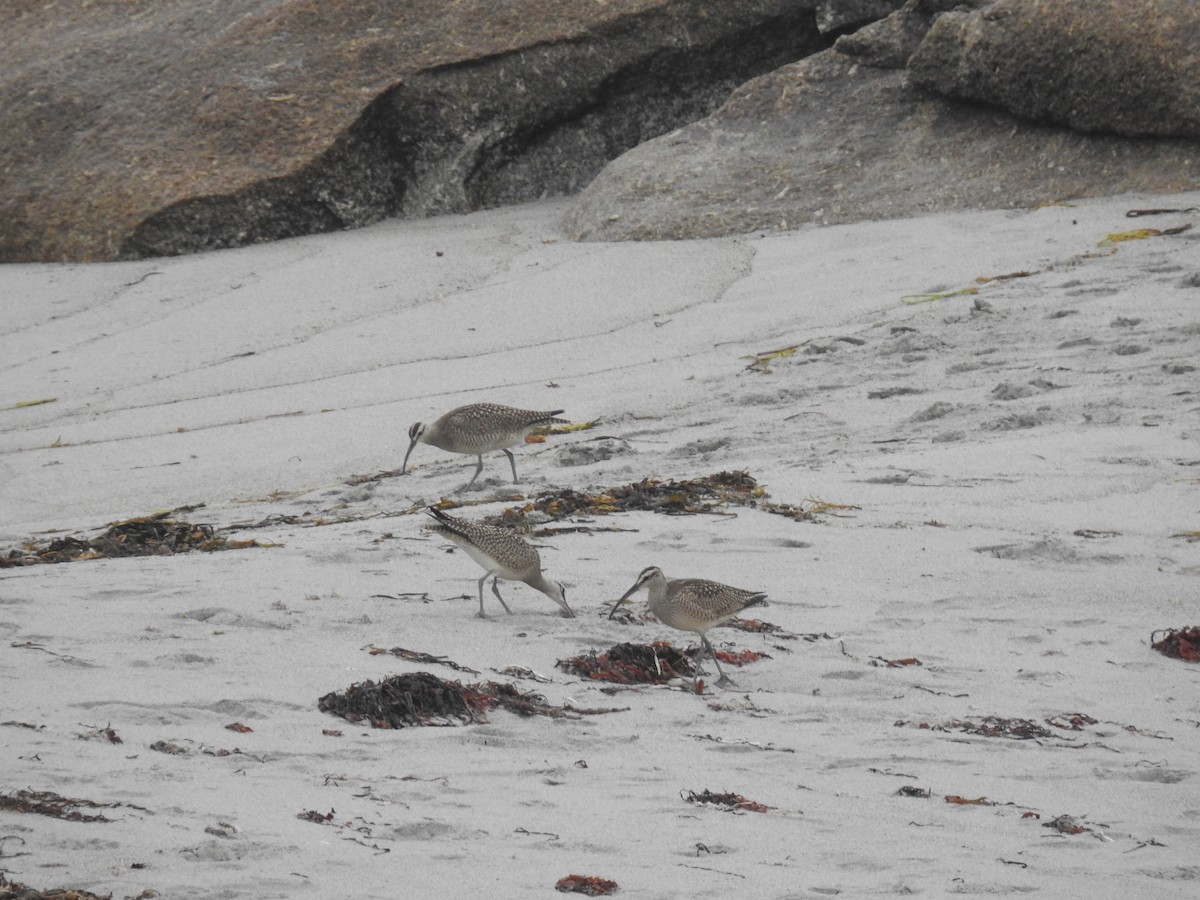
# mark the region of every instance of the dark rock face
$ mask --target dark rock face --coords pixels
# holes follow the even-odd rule
[[[0,7],[5,60],[0,82],[0,261],[99,260],[191,252],[366,224],[387,216],[456,212],[576,190],[622,150],[714,110],[738,83],[824,47],[815,8],[837,28],[862,21],[880,2],[797,2],[793,0],[520,0],[364,0],[344,5],[305,0],[168,0],[131,6],[128,0],[98,0],[69,12],[31,0],[12,0]]]
[[[636,148],[610,164],[573,204],[565,225],[575,238],[604,240],[690,238],[973,208],[1022,207],[1074,197],[1191,189],[1200,183],[1200,149],[1194,124],[1200,115],[1199,4],[1186,0],[1149,0],[1134,4],[1105,0],[978,0],[972,3],[911,0],[890,17],[837,40],[835,48],[758,78],[735,92],[717,114]]]

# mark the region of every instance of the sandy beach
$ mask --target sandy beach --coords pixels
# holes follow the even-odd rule
[[[61,815],[0,808],[0,870],[11,881],[126,898],[547,897],[571,873],[614,880],[620,896],[658,898],[1015,894],[1055,898],[1196,897],[1200,876],[1200,667],[1153,651],[1151,632],[1200,624],[1200,234],[1199,193],[1098,200],[667,244],[570,243],[561,233],[562,200],[192,256],[113,264],[0,266],[0,553],[11,561],[67,536],[94,538],[114,522],[163,511],[251,547],[0,569],[0,794],[53,801]],[[574,620],[525,584],[501,583],[511,617],[485,592],[489,618],[478,618],[477,564],[424,531],[423,506],[447,498],[478,519],[564,489],[593,495],[647,480],[692,479],[744,471],[763,489],[758,502],[690,516],[640,512],[570,517],[537,542],[547,575],[566,584]],[[778,631],[711,630],[717,648],[765,655],[730,672],[737,687],[615,686],[567,674],[557,662],[625,642],[695,641],[646,617],[642,592],[629,622],[608,618],[609,607],[648,565],[768,593],[770,605],[752,612]],[[412,671],[452,680],[509,682],[568,712],[555,718],[494,711],[478,724],[380,730],[319,711],[319,697]],[[562,414],[584,428],[515,450],[519,484],[498,452],[466,492],[475,459],[420,445],[400,477],[409,425],[481,400]],[[705,791],[736,794],[766,809],[695,803]],[[394,647],[443,658],[434,664],[376,652]],[[1179,209],[1130,219],[1128,210]]]

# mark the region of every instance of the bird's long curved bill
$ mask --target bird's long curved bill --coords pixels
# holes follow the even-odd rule
[[[616,610],[625,603],[626,600],[640,588],[640,584],[636,584],[614,603],[610,611],[609,619],[613,618]]]
[[[401,475],[405,474],[406,472],[407,463],[412,451],[418,443],[416,440],[411,441],[402,464]]]

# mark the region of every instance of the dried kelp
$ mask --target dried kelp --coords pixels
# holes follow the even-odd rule
[[[663,684],[677,677],[692,678],[695,672],[690,655],[666,642],[655,642],[650,644],[621,643],[602,653],[593,652],[557,661],[556,666],[564,671],[587,679],[624,684]]]
[[[943,726],[948,730],[958,730],[966,733],[988,737],[1002,737],[1021,740],[1055,737],[1050,731],[1035,721],[1016,718],[1005,718],[994,716],[985,716],[978,723],[967,720],[955,720]]]
[[[91,539],[75,536],[58,537],[43,546],[35,542],[0,557],[0,568],[49,563],[56,563],[104,558],[156,555],[170,555],[197,550],[207,552],[269,545],[253,540],[232,541],[217,533],[211,525],[195,524],[179,519],[171,519],[171,511],[134,518],[110,524],[102,534]]]
[[[1080,834],[1092,831],[1092,829],[1083,825],[1074,817],[1066,814],[1062,814],[1049,822],[1043,823],[1042,827],[1050,828],[1059,833],[1064,834]]]
[[[380,682],[365,681],[354,684],[342,692],[332,692],[318,699],[318,709],[341,717],[353,723],[365,723],[377,728],[400,728],[414,726],[446,726],[487,722],[486,712],[498,707],[523,716],[575,717],[593,711],[551,706],[542,696],[532,692],[522,693],[512,685],[488,681],[464,685],[458,682],[446,681],[426,671],[392,676]]]
[[[758,619],[746,619],[737,617],[718,623],[717,627],[728,628],[750,633],[769,634],[781,639],[798,639],[798,635],[788,632],[779,625]]]
[[[699,793],[692,791],[685,791],[680,795],[687,801],[693,803],[723,807],[728,811],[750,811],[764,813],[774,808],[749,800],[741,795],[729,792],[721,793],[715,793],[707,789]]]
[[[445,656],[436,656],[428,653],[397,647],[386,649],[368,645],[367,650],[372,655],[379,655],[388,654],[412,662],[441,665],[449,667],[453,669],[471,674],[480,674],[479,671],[457,663]]]
[[[1085,726],[1098,724],[1098,720],[1084,713],[1063,713],[1044,719],[1050,725],[1065,730],[1082,731]]]
[[[748,649],[738,651],[722,650],[716,650],[716,656],[722,662],[738,667],[744,666],[745,664],[758,661],[762,659],[772,659],[770,655],[759,651],[755,651]]]
[[[581,515],[604,515],[618,512],[649,511],[673,515],[720,514],[729,506],[754,506],[767,495],[753,477],[744,471],[717,473],[699,478],[680,481],[646,478],[639,482],[615,487],[590,494],[570,489],[542,493],[525,505],[508,509],[497,515],[482,519],[488,524],[504,526],[519,526],[526,530],[547,520],[558,520]]]
[[[616,882],[596,876],[583,876],[571,874],[560,879],[555,886],[556,890],[560,892],[571,892],[583,894],[587,896],[602,896],[614,893],[618,886]]]
[[[939,731],[956,731],[986,737],[1001,737],[1022,740],[1050,738],[1057,738],[1061,740],[1070,740],[1054,733],[1033,720],[992,716],[986,716],[977,721],[958,719],[953,719],[940,724],[932,725],[926,722],[917,723],[917,728]],[[897,727],[912,724],[903,720],[894,723]]]
[[[1177,629],[1169,629],[1153,632],[1151,636],[1151,647],[1166,656],[1192,662],[1200,662],[1200,625]]]
[[[120,803],[100,803],[88,800],[67,798],[50,791],[34,791],[21,789],[8,794],[0,794],[0,810],[13,812],[38,814],[66,820],[86,823],[115,821],[101,814],[88,814],[80,812],[80,808],[100,809],[120,806]]]
[[[34,889],[22,883],[9,880],[0,872],[0,900],[111,900],[112,894],[98,895],[85,890],[77,889],[57,888],[45,890]]]

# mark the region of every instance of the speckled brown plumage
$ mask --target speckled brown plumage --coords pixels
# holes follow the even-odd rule
[[[643,587],[647,587],[650,611],[664,624],[679,630],[694,632],[699,635],[701,642],[695,661],[698,674],[701,660],[706,649],[710,652],[720,675],[717,685],[733,685],[732,681],[722,671],[714,649],[706,636],[707,630],[751,606],[766,604],[766,594],[733,587],[704,579],[668,579],[659,567],[651,566],[643,570],[634,584],[613,606],[610,617],[623,602]]]
[[[479,583],[480,617],[486,617],[483,602],[483,585],[487,578],[492,577],[492,590],[506,612],[512,614],[498,589],[497,580],[519,580],[548,596],[560,606],[565,616],[575,616],[565,600],[565,587],[560,583],[546,579],[541,568],[540,556],[537,550],[511,531],[454,517],[436,508],[426,510],[437,522],[427,527],[430,532],[444,537],[460,547],[486,571]]]
[[[506,448],[521,444],[530,433],[538,428],[567,421],[556,417],[562,410],[542,411],[524,410],[491,403],[475,403],[456,408],[429,424],[416,422],[409,429],[410,444],[402,466],[401,475],[405,472],[408,459],[417,443],[425,443],[450,452],[477,456],[477,468],[466,488],[472,485],[483,469],[482,453],[502,450],[509,458],[515,484],[517,480],[514,455]]]

